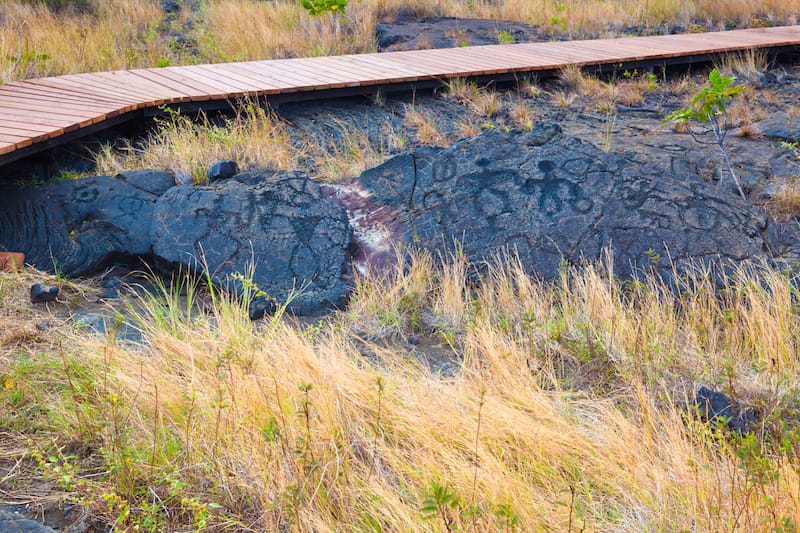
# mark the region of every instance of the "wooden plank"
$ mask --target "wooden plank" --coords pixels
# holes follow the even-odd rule
[[[431,50],[415,51],[415,54],[399,55],[396,59],[399,63],[410,65],[412,64],[430,68],[430,74],[438,76],[462,76],[471,73],[478,75],[482,73],[483,69],[492,66],[482,60],[475,58],[471,60],[459,49],[443,49],[441,50]]]
[[[324,69],[328,72],[340,72],[344,74],[346,80],[350,80],[343,82],[349,87],[354,87],[359,86],[365,82],[369,81],[376,75],[365,70],[352,63],[338,60],[339,56],[332,56],[330,57],[315,57],[313,63],[308,63],[315,68],[319,68]]]
[[[236,68],[246,73],[255,79],[260,81],[264,89],[260,94],[277,94],[297,92],[299,89],[297,84],[299,80],[276,79],[276,69],[269,65],[270,61],[259,61],[255,62],[246,62],[236,63]],[[305,84],[305,79],[301,81]]]
[[[170,75],[178,76],[184,79],[186,84],[195,84],[207,88],[207,94],[211,100],[216,100],[225,99],[229,94],[224,87],[205,76],[193,70],[194,66],[186,66],[182,67],[167,67],[159,69]]]
[[[44,125],[51,125],[55,128],[61,129],[65,133],[73,131],[92,124],[91,119],[66,119],[63,117],[55,117],[51,115],[22,110],[17,110],[13,112],[14,118],[21,122],[29,122],[33,124]],[[7,109],[3,109],[0,105],[0,112],[8,116],[11,112]]]
[[[25,81],[29,86],[38,87],[42,87],[48,90],[62,90],[71,92],[77,95],[84,95],[88,97],[98,97],[91,91],[82,85],[71,81],[54,78],[48,78],[46,79],[32,79]],[[143,104],[130,99],[124,100],[121,97],[117,96],[120,106],[127,106],[136,109],[140,108]],[[111,101],[109,97],[103,95],[98,98]]]
[[[479,76],[495,70],[508,71],[502,65],[498,65],[496,61],[473,54],[467,54],[467,49],[448,49],[434,55],[431,50],[421,51],[418,56],[412,56],[400,59],[422,65],[429,65],[436,69],[436,75],[443,77],[460,77],[472,75]]]
[[[63,133],[63,129],[54,126],[50,126],[35,124],[28,122],[20,122],[9,118],[10,119],[3,119],[2,124],[2,128],[16,129],[22,131],[27,131],[31,133],[41,134],[42,133],[50,134],[54,132],[58,132]]]
[[[97,94],[102,97],[111,97],[127,103],[129,105],[135,106],[134,109],[139,109],[145,106],[139,97],[128,94],[122,94],[106,87],[97,87],[96,84],[88,84],[82,78],[76,76],[72,78],[62,77],[27,80],[27,83],[59,88],[69,88],[81,93],[91,95]]]
[[[415,63],[413,67],[405,63],[401,63],[398,58],[394,56],[388,57],[380,57],[375,54],[372,54],[361,57],[348,56],[348,60],[362,68],[371,68],[381,73],[371,81],[365,83],[362,85],[383,84],[410,81],[415,81],[419,79],[429,79],[433,77],[430,73],[430,69],[422,66],[419,62]]]
[[[77,74],[61,76],[58,77],[59,81],[72,83],[91,93],[95,92],[99,94],[108,94],[120,98],[132,100],[140,104],[144,104],[147,100],[151,98],[150,94],[137,91],[134,87],[124,86],[120,86],[107,80],[98,77],[94,74],[89,73],[85,74]]]
[[[392,57],[386,58],[382,58],[372,54],[363,57],[353,56],[342,56],[335,58],[339,61],[349,65],[349,68],[361,71],[372,71],[372,78],[362,81],[361,85],[369,85],[391,83],[399,81],[417,81],[422,75],[426,75],[427,71],[419,67],[414,70],[405,67],[399,63]]]
[[[321,87],[331,87],[331,83],[337,83],[339,79],[331,75],[320,72],[315,72],[305,64],[307,60],[303,58],[297,59],[286,59],[265,61],[256,66],[253,61],[236,65],[241,65],[257,73],[264,73],[274,76],[278,79],[285,80],[292,80],[296,85],[294,87],[300,89],[305,88],[317,90]]]
[[[26,138],[16,138],[13,136],[9,136],[0,134],[0,142],[14,143],[15,149],[24,148],[33,144],[33,140]]]
[[[351,67],[347,62],[336,62],[335,59],[342,56],[332,56],[330,57],[317,57],[304,59],[300,66],[303,71],[318,74],[338,85],[345,86],[358,86],[365,81],[367,81],[375,74]],[[285,65],[293,65],[287,59]]]
[[[190,100],[190,95],[182,92],[174,87],[166,87],[137,75],[126,70],[120,70],[116,71],[91,73],[90,76],[96,76],[115,85],[129,90],[134,88],[139,94],[148,95],[156,95],[160,98],[162,98],[168,103],[175,103]]]
[[[245,69],[239,68],[239,64],[217,64],[204,66],[207,70],[211,70],[217,75],[225,79],[234,81],[242,86],[248,95],[255,96],[261,93],[262,90],[268,89],[264,80],[259,80],[258,74]]]
[[[69,114],[59,111],[57,112],[42,108],[36,109],[21,107],[12,104],[4,103],[0,103],[0,111],[4,116],[25,117],[38,117],[55,119],[74,122],[78,124],[82,124],[89,125],[93,123],[99,122],[104,119],[105,115]]]
[[[353,82],[352,76],[346,71],[333,72],[318,62],[314,64],[309,60],[314,58],[300,60],[281,60],[274,62],[277,66],[284,67],[284,71],[294,72],[302,76],[319,84],[320,87],[324,86],[334,89],[346,87],[348,82]]]
[[[234,73],[245,78],[260,87],[258,94],[278,94],[282,92],[286,89],[294,89],[298,80],[293,80],[290,82],[284,82],[282,85],[276,81],[274,75],[270,76],[268,73],[274,70],[274,65],[269,65],[260,67],[251,66],[251,63],[235,63],[237,64],[227,65]]]
[[[295,92],[313,90],[320,85],[295,72],[291,69],[284,68],[279,65],[270,64],[254,66],[250,61],[237,65],[241,68],[247,70],[264,77],[273,86],[279,87],[281,93],[288,92]]]
[[[504,73],[514,71],[521,69],[530,68],[532,64],[541,63],[537,58],[532,58],[530,54],[517,53],[514,49],[507,47],[499,49],[493,46],[491,47],[475,47],[476,49],[471,51],[471,55],[476,58],[480,58],[486,61],[495,61],[495,69],[490,66],[485,68],[485,72],[491,74]]]
[[[0,141],[5,142],[9,142],[17,144],[27,142],[30,144],[30,138],[27,136],[11,134],[4,131],[0,129]]]
[[[74,100],[77,102],[88,102],[118,106],[127,106],[131,104],[122,101],[81,92],[77,90],[63,87],[58,87],[36,83],[37,80],[30,80],[25,82],[12,82],[0,85],[0,94],[14,94],[36,96],[40,96],[46,98],[56,98],[64,100]]]
[[[49,139],[58,135],[53,135],[49,132],[45,133],[37,132],[32,132],[28,130],[22,130],[6,127],[5,126],[0,128],[0,135],[8,135],[17,136],[23,139],[30,139],[31,144]]]
[[[224,99],[230,96],[242,96],[248,93],[251,89],[246,86],[224,78],[216,73],[207,71],[199,65],[195,65],[188,67],[182,67],[181,73],[185,76],[201,82],[211,84],[219,89],[219,97]]]
[[[164,91],[153,85],[148,87],[135,83],[136,76],[124,75],[119,72],[98,72],[81,75],[84,80],[95,83],[99,86],[106,88],[114,88],[121,92],[130,94],[138,98],[138,100],[148,106],[154,106],[185,101],[187,100],[174,92]]]
[[[13,152],[17,149],[14,143],[2,142],[0,142],[0,155],[4,155]]]
[[[53,131],[63,130],[61,132],[71,131],[71,129],[77,129],[77,126],[74,126],[74,121],[67,119],[48,117],[41,117],[23,116],[20,114],[15,115],[9,122],[14,123],[24,123],[39,128],[49,128]]]
[[[230,89],[227,91],[232,94],[249,95],[254,96],[258,94],[259,86],[253,81],[231,71],[225,71],[223,64],[218,65],[195,65],[194,68],[208,78],[213,80],[218,84],[223,84]]]
[[[150,82],[165,88],[170,88],[180,93],[183,97],[193,101],[203,101],[209,99],[209,90],[198,89],[194,86],[187,85],[182,79],[170,72],[163,71],[160,69],[137,69],[129,71],[132,75],[142,78]]]
[[[6,88],[0,85],[0,98],[7,98],[24,99],[28,101],[56,102],[69,105],[84,106],[91,106],[109,111],[113,110],[121,113],[125,107],[105,101],[99,101],[91,100],[78,96],[71,96],[67,93],[47,93],[31,88],[25,88],[28,90]]]
[[[47,99],[24,96],[17,96],[4,94],[0,94],[0,104],[7,104],[13,107],[18,107],[22,109],[41,109],[47,111],[51,110],[55,112],[69,112],[76,111],[82,114],[87,113],[102,114],[107,118],[111,118],[115,116],[119,113],[115,107],[81,104],[76,103],[69,101],[63,101],[59,99]]]

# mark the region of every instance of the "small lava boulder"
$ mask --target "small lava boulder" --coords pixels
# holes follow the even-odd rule
[[[695,402],[701,418],[709,423],[718,420],[725,421],[729,429],[738,432],[745,432],[751,430],[757,421],[754,413],[750,410],[735,406],[733,402],[729,396],[721,392],[702,386],[697,391]]]
[[[31,303],[45,303],[52,302],[56,300],[60,292],[58,287],[54,286],[38,284],[31,285],[30,294]]]
[[[252,279],[254,286],[268,295],[267,299],[283,303],[293,295],[289,308],[298,314],[315,314],[342,304],[348,293],[343,279],[351,233],[345,210],[335,202],[323,195],[318,184],[300,172],[275,172],[266,170],[241,174],[234,179],[207,186],[178,186],[171,189],[157,201],[151,233],[154,256],[171,266],[182,265],[196,271],[207,269],[215,283],[243,292],[241,278],[236,273]],[[270,306],[253,302],[254,307],[269,310]]]
[[[613,252],[615,274],[628,279],[651,269],[670,276],[672,269],[669,259],[706,264],[730,263],[760,256],[765,248],[762,236],[767,221],[729,188],[703,182],[698,176],[670,173],[654,165],[604,152],[591,144],[563,135],[557,126],[540,126],[529,132],[491,132],[455,143],[448,149],[422,148],[411,154],[395,158],[363,174],[337,194],[350,213],[357,247],[355,262],[386,260],[391,243],[425,248],[435,252],[462,249],[468,260],[478,264],[505,250],[517,253],[526,269],[547,279],[556,279],[563,261],[576,264],[600,259],[607,248]]]
[[[207,172],[207,177],[209,184],[219,180],[231,178],[239,172],[237,162],[230,160],[221,160],[210,166]]]
[[[15,506],[7,505],[2,505],[0,508],[0,532],[9,533],[56,533],[56,530],[29,518],[15,508]]]

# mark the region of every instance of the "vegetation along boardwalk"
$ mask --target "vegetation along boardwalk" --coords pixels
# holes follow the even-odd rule
[[[160,106],[181,104],[182,109],[208,109],[226,107],[230,100],[245,96],[262,97],[273,103],[289,100],[308,100],[384,90],[400,90],[414,86],[429,87],[455,77],[487,77],[501,82],[528,73],[549,74],[568,65],[630,68],[634,66],[687,63],[711,59],[716,54],[753,49],[785,50],[800,45],[800,25],[706,33],[559,42],[543,42],[323,57],[256,61],[79,74],[33,79],[0,85],[0,165],[119,123],[159,112]]]

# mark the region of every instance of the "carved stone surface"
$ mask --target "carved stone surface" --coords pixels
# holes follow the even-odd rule
[[[721,259],[737,261],[761,255],[764,245],[761,234],[767,222],[727,188],[713,187],[691,174],[665,174],[655,167],[603,152],[593,145],[562,135],[557,125],[522,133],[491,132],[454,144],[448,150],[420,149],[412,155],[398,158],[362,174],[351,188],[369,192],[371,204],[389,206],[393,213],[388,224],[381,220],[361,233],[401,234],[401,242],[433,250],[452,250],[459,245],[469,260],[481,263],[507,247],[517,252],[525,267],[549,280],[557,277],[562,258],[573,263],[599,259],[606,246],[614,252],[615,273],[626,278],[653,266],[663,273],[671,272],[668,258],[705,263]],[[357,239],[363,249],[369,239]]]
[[[68,276],[82,276],[95,271],[116,257],[149,254],[151,250],[149,236],[154,203],[175,182],[170,174],[151,171],[142,171],[123,174],[117,177],[103,176],[24,187],[3,187],[0,191],[3,201],[0,205],[0,249],[25,252],[26,262],[44,270],[56,270]]]
[[[241,290],[240,283],[230,276],[235,272],[247,274],[248,264],[252,269],[252,279],[256,286],[282,304],[294,288],[301,293],[291,302],[291,309],[300,313],[316,313],[327,307],[341,305],[348,292],[342,278],[351,233],[344,208],[323,195],[318,184],[302,173],[256,171],[210,186],[178,186],[171,189],[157,201],[152,229],[153,254],[162,260],[196,269],[207,268],[217,283],[231,284]],[[255,187],[242,182],[259,183]]]
[[[351,231],[344,208],[321,193],[319,185],[301,173],[284,173],[265,170],[240,174],[209,187],[175,186],[173,175],[149,171],[129,172],[115,177],[103,176],[17,188],[9,187],[0,190],[3,200],[0,206],[0,249],[24,252],[28,263],[47,271],[57,270],[68,277],[89,275],[117,261],[129,261],[135,258],[155,259],[157,266],[167,269],[177,266],[188,266],[199,271],[203,257],[215,282],[241,290],[241,284],[230,277],[235,271],[246,276],[251,265],[253,283],[281,305],[295,289],[298,293],[290,307],[296,313],[314,313],[342,304],[348,292],[342,275],[347,265]],[[274,301],[253,301],[254,315],[274,309]]]

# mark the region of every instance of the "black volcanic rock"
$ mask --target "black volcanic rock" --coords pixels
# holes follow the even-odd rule
[[[744,409],[736,405],[729,396],[721,392],[702,386],[697,391],[695,400],[695,404],[698,409],[700,417],[707,422],[720,421],[724,421],[729,429],[741,433],[751,430],[757,422],[756,417],[752,410]]]
[[[60,292],[59,287],[39,284],[35,284],[31,286],[30,293],[30,298],[32,303],[45,303],[52,302],[56,300]]]
[[[672,272],[668,258],[718,264],[762,256],[765,219],[728,188],[710,186],[695,175],[672,175],[646,163],[603,152],[591,144],[563,135],[557,125],[526,132],[491,132],[456,143],[446,150],[423,148],[363,173],[350,187],[350,193],[338,192],[354,220],[356,244],[361,248],[355,262],[389,261],[389,243],[418,246],[434,251],[462,249],[469,261],[480,263],[507,249],[516,252],[529,271],[550,280],[557,278],[563,259],[574,264],[600,259],[606,247],[613,252],[615,274],[628,278],[651,268],[668,275]]]
[[[401,16],[391,22],[376,25],[376,37],[379,51],[413,50],[424,48],[446,48],[464,46],[491,45],[538,41],[547,39],[537,28],[520,22],[512,21],[449,17],[431,17],[420,19],[408,16]]]
[[[341,277],[346,263],[351,231],[344,208],[323,195],[318,184],[302,173],[256,171],[210,186],[178,186],[171,189],[157,201],[151,233],[154,256],[172,265],[182,265],[198,271],[207,269],[215,282],[242,291],[242,282],[232,275],[237,272],[246,276],[251,268],[253,285],[268,295],[264,300],[284,303],[293,291],[298,291],[289,308],[298,313],[317,313],[342,304],[348,292]],[[254,301],[251,308],[265,312],[274,307],[264,302]],[[260,183],[254,186],[242,182]]]
[[[174,178],[169,174],[147,171],[123,174],[119,177],[102,176],[23,187],[6,186],[0,189],[3,201],[0,205],[0,249],[23,251],[26,255],[26,262],[42,270],[57,271],[68,276],[82,276],[95,272],[116,258],[127,256],[145,255],[150,253],[150,225],[156,200],[166,189],[174,184]]]

